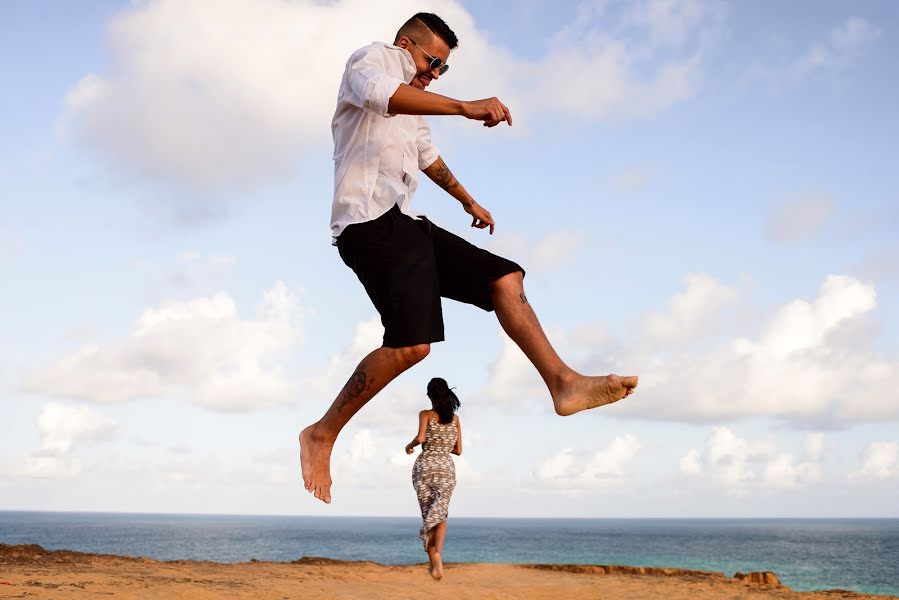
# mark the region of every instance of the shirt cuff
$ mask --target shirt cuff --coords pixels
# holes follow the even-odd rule
[[[363,92],[363,109],[371,112],[383,117],[391,117],[395,115],[388,113],[389,100],[403,82],[402,80],[384,74],[373,77],[366,82]]]
[[[419,170],[424,170],[433,164],[439,157],[439,150],[433,144],[423,151],[419,150],[418,161]]]

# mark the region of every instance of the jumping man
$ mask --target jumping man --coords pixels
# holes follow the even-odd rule
[[[356,274],[381,317],[385,331],[382,345],[364,357],[323,417],[300,432],[300,460],[305,488],[327,504],[331,499],[330,455],[338,434],[355,413],[391,381],[428,355],[431,343],[444,341],[441,296],[496,312],[500,325],[530,360],[545,381],[557,413],[563,416],[618,401],[635,391],[637,376],[585,376],[569,368],[554,351],[527,299],[523,286],[524,270],[518,264],[477,247],[431,223],[410,208],[420,170],[461,204],[472,220],[470,226],[494,232],[495,223],[489,211],[477,203],[451,172],[431,141],[431,130],[423,115],[455,115],[482,122],[486,128],[513,121],[510,110],[496,98],[464,102],[424,90],[447,71],[449,52],[457,46],[457,37],[441,18],[431,13],[417,13],[398,30],[393,44],[374,43],[355,52],[349,59],[340,85],[332,129],[335,147],[335,190],[330,227],[341,258]]]

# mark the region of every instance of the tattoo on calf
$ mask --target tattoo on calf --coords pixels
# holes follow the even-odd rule
[[[526,304],[528,302],[526,296],[524,292],[521,292],[519,295],[520,299],[522,304]]]
[[[365,390],[367,386],[367,377],[365,371],[360,369],[353,374],[348,381],[341,392],[339,400],[338,410],[342,410],[348,403],[361,395]]]

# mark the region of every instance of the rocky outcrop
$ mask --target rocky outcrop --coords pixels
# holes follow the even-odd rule
[[[744,573],[738,572],[734,575],[734,579],[749,584],[780,586],[782,585],[779,580],[776,574],[770,571],[764,571],[760,572],[756,572]]]
[[[684,577],[692,579],[703,579],[726,580],[731,579],[721,572],[712,572],[673,568],[647,567],[616,565],[577,565],[555,564],[538,564],[536,565],[521,565],[531,568],[553,571],[605,575],[639,575],[662,576]],[[753,585],[782,586],[776,574],[769,571],[762,572],[736,573],[732,579],[746,584]]]

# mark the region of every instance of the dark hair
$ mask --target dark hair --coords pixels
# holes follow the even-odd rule
[[[431,401],[435,411],[438,413],[440,423],[447,424],[452,422],[454,413],[460,406],[460,402],[456,395],[448,386],[447,382],[442,378],[435,377],[430,380],[427,387],[427,395]]]
[[[458,39],[456,35],[449,27],[443,19],[433,13],[426,13],[420,12],[412,16],[398,31],[395,39],[397,40],[404,35],[408,37],[416,34],[423,29],[429,29],[431,33],[439,37],[446,43],[450,50],[455,49],[458,44]]]

